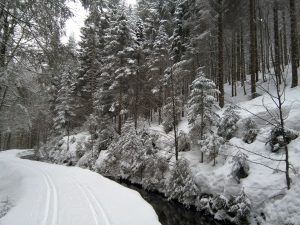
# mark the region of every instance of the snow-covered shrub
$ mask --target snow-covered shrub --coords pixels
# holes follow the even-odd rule
[[[196,204],[197,210],[198,210],[207,214],[208,214],[212,215],[213,213],[211,205],[212,207],[212,196],[210,195],[204,195],[200,196],[197,200],[195,206]]]
[[[83,146],[82,142],[78,142],[76,146],[75,152],[77,159],[79,159],[84,155],[85,151],[83,147]]]
[[[218,126],[218,135],[226,139],[227,140],[231,139],[234,135],[238,128],[237,125],[237,123],[240,118],[237,107],[235,106],[230,105],[225,111],[222,117]]]
[[[195,205],[199,193],[199,189],[196,184],[192,173],[189,167],[187,160],[183,159],[179,159],[175,164],[171,171],[170,177],[167,184],[166,189],[166,194],[169,200],[173,199],[177,200],[183,204],[188,207],[191,205]]]
[[[94,170],[95,168],[95,163],[97,159],[97,155],[99,155],[95,152],[93,151],[88,151],[78,160],[77,165],[78,166],[84,168],[91,169],[89,170]]]
[[[201,151],[208,155],[208,159],[214,161],[213,165],[217,164],[216,163],[216,158],[219,152],[221,146],[224,142],[224,139],[216,134],[212,132],[211,134],[207,134],[204,139],[200,142],[201,144]]]
[[[284,134],[282,129],[278,127],[274,127],[271,132],[270,135],[269,139],[267,142],[267,144],[269,144],[272,152],[276,152],[281,148],[285,146],[285,142],[283,137],[283,133]],[[289,144],[292,140],[296,139],[299,135],[298,133],[293,130],[285,128],[287,129],[284,130],[287,144]]]
[[[231,217],[233,222],[240,225],[247,224],[248,224],[248,218],[250,214],[251,206],[251,202],[247,196],[244,191],[240,191],[242,192],[238,195],[239,196],[233,197],[228,201],[229,210],[228,208],[228,213]]]
[[[100,167],[100,172],[110,175],[119,176],[128,179],[141,181],[143,177],[143,173],[145,169],[148,156],[153,150],[148,150],[153,147],[151,141],[149,141],[149,136],[142,133],[137,134],[132,123],[126,123],[123,127],[122,134],[111,143],[107,150],[108,154],[106,158]]]
[[[115,130],[113,125],[109,123],[109,124],[106,123],[104,124],[105,123],[101,124],[101,128],[100,128],[98,137],[97,142],[97,149],[99,149],[99,151],[104,150],[106,150],[108,147],[117,136],[117,134]]]
[[[248,176],[249,170],[249,164],[247,160],[248,156],[245,154],[241,152],[239,152],[234,156],[232,158],[232,163],[231,174],[239,183],[239,180]]]
[[[250,144],[254,142],[258,133],[257,124],[256,126],[255,120],[254,122],[251,118],[247,119],[244,125],[243,137],[243,141],[246,143]]]
[[[167,158],[162,156],[155,158],[153,156],[149,156],[146,160],[146,166],[143,172],[142,185],[145,189],[150,190],[163,190],[165,186],[165,173],[169,170],[169,166]]]
[[[178,150],[181,151],[189,151],[191,149],[191,145],[189,137],[185,132],[181,131],[180,132],[178,138]]]

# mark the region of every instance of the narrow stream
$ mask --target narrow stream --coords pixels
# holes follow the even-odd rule
[[[184,206],[176,202],[169,201],[158,193],[149,192],[136,185],[132,185],[125,181],[113,180],[124,186],[139,192],[144,199],[149,203],[150,203],[156,212],[162,225],[223,225],[226,223],[220,223],[194,210],[185,208]]]

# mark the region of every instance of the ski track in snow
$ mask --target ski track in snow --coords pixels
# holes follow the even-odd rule
[[[51,209],[53,210],[52,215],[52,221],[51,225],[55,225],[58,224],[58,200],[57,189],[53,181],[50,176],[46,173],[44,171],[44,174],[47,180],[49,186],[48,187],[50,186],[50,196],[52,196],[52,200]]]
[[[139,195],[135,195],[129,190],[92,172],[80,169],[48,164],[34,161],[19,159],[14,156],[21,151],[15,151],[0,152],[0,171],[3,167],[3,174],[7,173],[6,180],[10,180],[11,176],[17,175],[22,178],[17,180],[21,183],[13,186],[22,194],[15,199],[15,205],[0,221],[0,225],[107,225],[123,225],[124,223],[132,225],[159,225],[158,218],[153,209]],[[14,197],[10,190],[10,186],[4,186],[4,191],[2,191],[0,182],[0,200],[5,196]],[[112,216],[117,215],[117,220]],[[139,214],[135,215],[136,211]]]

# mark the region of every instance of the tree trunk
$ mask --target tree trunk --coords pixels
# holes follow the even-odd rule
[[[119,95],[119,102],[118,117],[118,129],[117,129],[119,134],[121,134],[122,124],[122,117],[121,112],[122,114],[121,110],[122,112],[122,89],[120,86]]]
[[[71,122],[67,121],[67,152],[69,152],[69,148],[70,140],[69,142],[70,132],[70,123]]]
[[[278,5],[277,0],[274,3],[273,11],[274,25],[274,42],[275,60],[274,64],[275,68],[275,76],[277,76],[279,84],[281,84],[281,77],[280,60],[280,47],[279,38],[278,21]]]
[[[297,31],[297,24],[296,11],[295,0],[290,0],[290,15],[291,33],[291,54],[292,72],[292,84],[291,86],[292,88],[298,86],[298,73],[297,69],[298,65],[298,54]]]
[[[173,122],[174,136],[175,152],[175,158],[177,162],[178,160],[178,146],[177,129],[177,113],[175,99],[175,90],[173,76],[173,72],[171,67],[171,77],[172,99],[172,110]]]
[[[256,96],[256,55],[257,49],[255,49],[256,45],[256,22],[255,5],[254,0],[250,0],[250,66],[251,84],[251,92],[252,98],[255,98]]]
[[[261,20],[260,27],[260,53],[261,65],[261,69],[263,81],[264,82],[266,81],[265,76],[265,61],[263,41],[264,39],[263,25],[264,25],[262,21]],[[259,8],[259,17],[262,18],[261,8],[260,10]]]
[[[286,19],[285,12],[284,9],[282,14],[283,24],[283,50],[284,60],[284,64],[285,66],[288,65],[288,54],[287,39],[286,23]]]
[[[241,47],[241,83],[243,87],[244,95],[246,95],[247,94],[246,89],[245,83],[246,81],[245,63],[245,59],[244,46],[244,39],[243,34],[244,36],[242,25],[241,27],[240,45]]]
[[[222,109],[224,106],[224,83],[223,64],[223,19],[222,4],[222,0],[219,0],[219,4],[218,21],[218,84],[220,93],[219,96],[219,105]]]

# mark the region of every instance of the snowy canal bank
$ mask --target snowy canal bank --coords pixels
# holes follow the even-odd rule
[[[146,202],[141,197],[138,193],[122,186],[96,173],[76,167],[68,167],[21,159],[15,156],[25,153],[24,151],[14,150],[4,152],[0,152],[0,224],[5,225],[104,225],[159,225],[158,217],[152,207]]]
[[[117,180],[118,183],[126,187],[139,192],[144,199],[149,203],[150,203],[156,212],[162,225],[226,225],[231,225],[228,221],[223,223],[219,221],[215,220],[209,215],[205,215],[201,212],[197,211],[194,209],[188,209],[181,204],[177,202],[173,201],[169,201],[159,193],[151,192],[144,190],[141,186],[133,184],[127,181],[123,180]]]

